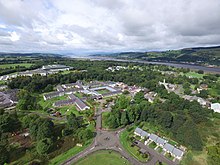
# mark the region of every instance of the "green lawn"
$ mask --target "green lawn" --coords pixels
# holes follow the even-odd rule
[[[204,78],[202,77],[206,74],[199,74],[195,72],[189,72],[185,74],[183,74],[189,77],[198,78]]]
[[[158,147],[158,149],[157,149],[159,153],[162,153],[163,151],[162,147]]]
[[[45,101],[43,98],[43,96],[40,96],[40,99],[39,104],[44,108],[54,108],[53,105],[53,103],[57,102],[55,101],[63,100],[67,100],[68,98],[68,96],[67,95],[63,95],[65,96],[57,97],[53,98]],[[75,105],[66,105],[68,106],[64,106],[57,108],[56,109],[63,115],[68,115],[72,112],[73,113],[77,116],[79,116],[80,115],[78,110],[76,109]]]
[[[92,140],[89,140],[84,146],[80,147],[76,146],[60,155],[56,157],[51,160],[50,160],[49,164],[52,165],[59,165],[71,157],[84,150],[85,149],[91,144]]]
[[[53,99],[45,100],[44,101],[43,96],[40,96],[40,99],[39,104],[44,108],[48,107],[51,108],[54,102],[55,104],[56,101],[63,100],[67,100],[68,98],[67,94],[66,96],[65,94],[64,96],[52,98]]]
[[[100,89],[102,90],[98,90],[96,91],[100,94],[105,94],[111,92],[109,90],[105,89]]]
[[[173,140],[170,139],[169,142],[170,144],[176,146],[174,145],[178,145],[178,143]]]
[[[167,154],[166,152],[165,157],[171,160],[173,160],[175,158],[172,156],[168,153]]]
[[[67,105],[69,106],[65,106],[58,108],[58,111],[63,115],[71,115],[69,114],[73,113],[77,116],[80,116],[80,114],[78,110],[76,109],[75,105]]]
[[[5,85],[7,83],[4,81],[0,81],[0,85]]]
[[[82,93],[76,92],[77,93],[73,94],[79,98],[83,98],[84,96]]]
[[[162,162],[157,162],[156,165],[168,165],[166,163]]]
[[[149,147],[153,149],[157,146],[155,142],[151,142],[149,145]]]
[[[120,141],[125,150],[132,156],[138,160],[144,162],[145,162],[149,159],[147,158],[143,158],[141,154],[139,153],[138,148],[139,147],[134,146],[136,147],[131,147],[131,143],[132,144],[130,140],[129,141],[129,137],[130,133],[127,130],[123,131],[120,135]]]
[[[124,164],[125,165],[131,165],[128,160],[125,159],[121,157],[121,155],[114,151],[110,151],[110,150],[108,151],[98,151],[92,154],[76,163],[74,164],[77,165],[104,165],[102,164],[109,165],[120,165]]]
[[[11,68],[9,67],[15,68],[16,66],[20,66],[27,67],[27,68],[31,66],[32,65],[34,64],[31,63],[19,63],[15,64],[1,64],[0,67],[2,69],[7,68]]]

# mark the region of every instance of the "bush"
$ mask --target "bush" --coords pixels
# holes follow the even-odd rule
[[[148,154],[144,153],[146,154],[142,154],[143,159],[144,158],[148,158]]]
[[[203,74],[204,74],[204,71],[202,70],[198,70],[198,72],[196,73]]]

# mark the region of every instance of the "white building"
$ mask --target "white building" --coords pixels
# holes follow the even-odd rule
[[[220,113],[220,103],[212,103],[211,105],[211,109],[215,111],[214,112]]]

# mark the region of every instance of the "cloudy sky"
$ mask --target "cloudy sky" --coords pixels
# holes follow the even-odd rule
[[[186,47],[220,45],[220,0],[127,0],[0,0],[0,52],[71,52],[75,53],[84,52],[141,51],[176,49]]]

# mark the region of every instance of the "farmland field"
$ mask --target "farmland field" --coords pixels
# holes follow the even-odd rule
[[[27,68],[33,65],[32,63],[19,63],[15,64],[2,64],[0,65],[0,69],[9,68],[11,67],[14,68],[17,66],[27,67]]]

